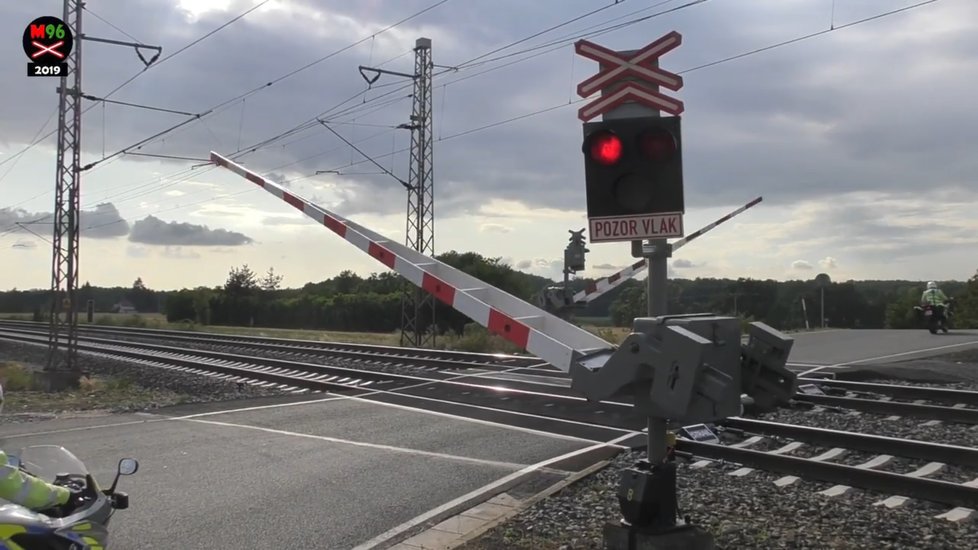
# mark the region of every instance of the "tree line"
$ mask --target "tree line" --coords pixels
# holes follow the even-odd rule
[[[282,277],[270,268],[261,276],[247,265],[232,267],[223,285],[167,291],[150,290],[140,277],[129,287],[100,288],[87,283],[78,290],[77,308],[84,313],[86,301],[92,300],[96,312],[111,312],[124,300],[143,313],[164,313],[168,321],[200,324],[353,331],[390,332],[401,327],[401,300],[406,288],[413,293],[416,289],[394,272],[374,273],[364,278],[348,270],[326,280],[294,288],[281,288]],[[913,310],[926,284],[920,281],[895,280],[831,282],[820,288],[815,281],[699,278],[669,280],[667,292],[669,314],[705,312],[738,316],[751,320],[760,320],[782,330],[821,326],[822,310],[828,326],[839,328],[912,328],[918,326]],[[555,281],[515,270],[497,258],[487,258],[477,253],[452,251],[435,256],[443,262],[525,300]],[[633,317],[646,315],[645,281],[630,280],[592,301],[574,314],[583,321],[603,318],[618,326],[630,326]],[[956,298],[955,327],[978,328],[978,272],[966,282],[948,281],[940,284],[945,293]],[[49,293],[45,290],[14,291],[0,291],[0,313],[33,313],[36,319],[44,319],[49,307]],[[422,319],[420,324],[442,333],[452,331],[461,335],[469,318],[436,301],[435,319]],[[571,281],[573,292],[585,289],[593,280],[584,278]]]

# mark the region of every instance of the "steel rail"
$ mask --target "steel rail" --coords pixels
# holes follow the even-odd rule
[[[828,406],[851,409],[875,414],[909,416],[916,418],[938,420],[948,422],[970,424],[978,424],[978,409],[949,407],[945,406],[887,401],[875,399],[865,399],[850,397],[841,397],[825,395],[797,394],[792,399],[799,401]]]
[[[804,384],[809,383],[857,392],[884,394],[893,397],[911,399],[921,399],[949,403],[960,403],[972,406],[978,406],[978,392],[974,391],[943,388],[937,388],[908,385],[897,385],[830,379],[798,378],[798,384]]]
[[[340,357],[360,361],[369,358],[385,361],[394,360],[410,365],[458,369],[462,368],[511,367],[505,361],[525,361],[527,367],[541,364],[541,360],[535,357],[482,354],[436,350],[418,350],[408,348],[355,344],[338,344],[312,341],[277,339],[240,339],[236,336],[226,337],[219,335],[198,336],[174,331],[155,333],[143,332],[157,329],[117,329],[113,327],[79,327],[79,332],[101,333],[129,337],[140,337],[161,336],[167,340],[219,346],[227,346],[288,353],[301,353]],[[34,333],[40,333],[44,327],[26,327],[16,324],[9,325],[0,321],[0,327]]]
[[[834,430],[735,417],[720,421],[719,425],[747,432],[787,438],[816,445],[831,447],[839,447],[871,453],[892,455],[923,460],[950,463],[963,466],[978,467],[978,449],[955,445],[936,443],[852,432]]]
[[[895,473],[771,453],[681,439],[677,441],[675,449],[702,457],[734,462],[759,469],[871,490],[891,495],[898,495],[955,506],[978,508],[978,488],[952,482],[916,477]]]
[[[79,340],[79,351],[105,357],[119,358],[157,365],[161,364],[192,371],[226,375],[245,380],[253,380],[273,384],[283,388],[299,388],[316,391],[343,391],[351,396],[419,408],[418,401],[425,401],[427,409],[455,409],[454,414],[491,421],[501,416],[521,418],[519,422],[509,424],[598,441],[605,441],[630,433],[640,434],[645,420],[629,417],[630,409],[622,412],[623,404],[587,402],[581,397],[541,393],[517,389],[406,375],[248,357],[130,342],[93,342],[89,339]],[[0,338],[38,345],[46,345],[47,340],[37,335],[0,331]],[[461,390],[442,395],[436,391],[449,385]],[[540,410],[562,415],[543,415]],[[455,375],[462,379],[469,375]]]

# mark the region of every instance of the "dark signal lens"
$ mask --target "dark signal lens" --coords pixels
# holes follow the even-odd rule
[[[672,159],[678,148],[675,138],[668,131],[656,129],[642,134],[639,139],[639,150],[644,157],[650,160],[660,162]]]
[[[590,153],[593,160],[604,165],[612,165],[616,163],[621,159],[623,150],[621,139],[616,135],[610,132],[602,131],[591,136],[590,141]]]

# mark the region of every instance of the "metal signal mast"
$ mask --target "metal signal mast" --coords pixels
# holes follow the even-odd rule
[[[412,130],[412,135],[409,182],[405,183],[398,178],[408,191],[406,231],[406,246],[427,256],[434,256],[434,227],[433,166],[432,93],[433,64],[431,54],[431,39],[423,37],[416,40],[415,53],[415,73],[410,74],[359,65],[359,71],[368,84],[374,84],[382,73],[414,79],[413,108],[410,123],[399,124],[397,128]],[[422,347],[434,344],[435,299],[429,292],[405,280],[402,298],[402,318],[400,344]],[[376,73],[369,78],[366,72]]]
[[[431,54],[431,38],[418,38],[416,42],[413,105],[410,128],[412,132],[411,156],[407,208],[406,245],[416,251],[429,256],[434,256],[434,205],[432,171],[433,165],[432,87],[433,65]],[[415,347],[429,347],[434,344],[435,299],[430,293],[406,281],[402,298],[402,310],[401,345],[408,343]]]
[[[67,57],[68,72],[72,77],[72,86],[68,87],[67,76],[62,77],[59,88],[59,116],[54,219],[49,342],[49,352],[45,371],[66,371],[72,375],[77,374],[77,311],[75,307],[75,294],[77,285],[79,253],[79,213],[81,114],[81,31],[83,2],[79,0],[64,0],[63,19],[77,37],[73,50]],[[59,353],[62,334],[65,338],[65,353]]]
[[[50,389],[76,384],[80,374],[77,362],[77,316],[76,292],[78,282],[80,231],[80,194],[81,172],[92,166],[81,166],[81,102],[84,97],[81,87],[82,69],[82,42],[86,40],[124,46],[133,47],[147,68],[159,57],[163,47],[85,36],[82,31],[82,13],[85,0],[64,0],[62,21],[74,34],[73,47],[64,60],[67,72],[60,77],[59,94],[59,117],[55,200],[53,230],[53,248],[49,329],[49,348],[45,370],[48,375]],[[140,52],[140,48],[156,50],[156,55],[147,61]],[[64,354],[58,351],[64,345]],[[73,84],[68,85],[69,75]]]

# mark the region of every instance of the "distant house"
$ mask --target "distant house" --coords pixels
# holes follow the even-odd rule
[[[132,303],[127,299],[123,299],[112,307],[112,311],[118,313],[138,313],[138,312]]]

